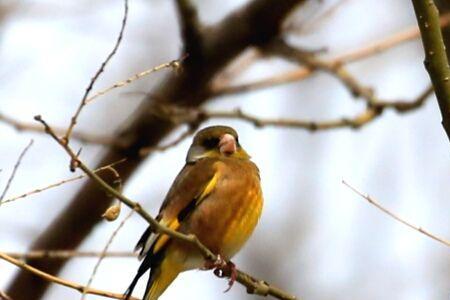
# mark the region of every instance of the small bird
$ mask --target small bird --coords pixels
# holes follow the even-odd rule
[[[263,200],[260,182],[259,170],[239,143],[237,132],[233,128],[225,126],[212,126],[200,130],[195,136],[186,157],[186,164],[175,179],[161,207],[156,219],[159,223],[182,233],[195,235],[210,250],[227,262],[238,252],[251,235],[261,215]],[[135,252],[140,250],[139,259],[144,259],[125,294],[128,300],[140,277],[150,268],[150,274],[143,300],[157,300],[180,272],[204,267],[208,264],[195,246],[159,233],[149,226],[136,245]]]

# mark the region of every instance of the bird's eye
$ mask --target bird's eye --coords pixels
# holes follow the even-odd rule
[[[209,149],[217,147],[218,143],[219,143],[219,139],[217,138],[209,138],[204,140],[203,145],[205,148]]]

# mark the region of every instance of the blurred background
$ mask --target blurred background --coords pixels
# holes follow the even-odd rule
[[[240,120],[214,119],[200,125],[223,124],[233,126],[240,133],[240,140],[260,169],[265,199],[263,215],[253,236],[234,260],[239,268],[295,294],[302,299],[450,299],[450,252],[448,248],[404,226],[383,214],[342,184],[342,178],[362,191],[369,194],[406,219],[443,237],[449,237],[450,184],[449,142],[442,127],[437,103],[433,96],[421,107],[405,115],[387,109],[379,118],[357,130],[349,128],[312,132],[296,128],[267,127],[259,128]],[[40,0],[4,1],[0,1],[0,114],[32,124],[34,115],[41,114],[52,125],[66,128],[90,79],[114,44],[123,14],[123,1],[72,1]],[[327,48],[322,57],[330,57],[362,47],[416,25],[411,1],[393,0],[327,0],[321,1],[309,0],[285,21],[289,28],[285,34],[295,45],[310,49]],[[325,120],[355,115],[365,109],[364,101],[356,100],[337,79],[321,71],[304,80],[250,92],[213,98],[203,107],[214,110],[231,110],[237,108],[261,117]],[[125,35],[118,51],[95,86],[94,91],[107,87],[136,73],[181,56],[182,44],[174,1],[154,0],[150,1],[132,0]],[[0,120],[0,187],[4,186],[21,150],[34,138],[34,144],[22,162],[6,198],[12,197],[72,176],[68,169],[68,158],[58,145],[43,134],[17,130]],[[373,88],[379,98],[389,100],[414,100],[429,84],[429,78],[423,66],[423,50],[420,40],[416,39],[348,65],[348,70],[364,85]],[[32,242],[66,206],[85,181],[81,180],[0,206],[0,252],[26,252]],[[145,97],[171,70],[163,70],[111,92],[86,107],[75,130],[110,137],[129,120]],[[172,148],[152,154],[126,182],[124,193],[141,204],[155,216],[172,181],[183,165],[190,142],[189,138]],[[224,295],[228,283],[203,270],[182,273],[161,299],[259,299],[237,284]],[[95,288],[124,293],[139,265],[138,259],[130,258],[105,258],[92,284]],[[234,78],[233,83],[250,82],[299,68],[295,65],[275,56],[257,60]],[[194,1],[200,20],[206,24],[214,24],[248,1]],[[128,220],[111,245],[110,251],[131,251],[147,224],[137,215]],[[59,276],[85,285],[96,262],[96,258],[72,258]],[[101,221],[82,244],[79,250],[100,251],[119,223]],[[83,147],[82,158],[93,167],[105,151],[103,146],[73,141],[74,145]],[[43,299],[79,299],[77,291],[53,284]],[[0,261],[0,290],[5,291],[18,269],[7,262]],[[180,127],[161,143],[173,141],[184,129]],[[136,296],[144,294],[146,275],[135,291]],[[129,212],[124,207],[119,221]],[[102,299],[88,294],[87,299]]]

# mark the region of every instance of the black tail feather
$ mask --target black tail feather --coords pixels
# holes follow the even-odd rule
[[[153,246],[145,257],[140,266],[134,278],[128,288],[124,294],[125,296],[124,300],[128,300],[132,293],[140,278],[150,269],[150,276],[146,288],[144,295],[147,295],[155,276],[155,272],[157,268],[162,261],[164,256],[165,250],[164,248],[159,251],[155,255],[153,252]]]

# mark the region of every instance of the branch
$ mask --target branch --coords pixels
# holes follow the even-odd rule
[[[29,265],[24,262],[14,258],[0,251],[0,258],[10,263],[15,265],[21,269],[31,273],[49,282],[51,282],[79,291],[80,293],[84,293],[89,294],[116,299],[124,299],[123,295],[118,293],[114,293],[86,287],[82,285],[69,281],[65,280],[42,271]],[[130,298],[136,300],[138,298]]]
[[[65,151],[70,157],[72,162],[78,167],[97,184],[102,189],[108,194],[112,195],[131,209],[137,212],[142,218],[148,222],[152,229],[159,233],[166,234],[171,237],[179,240],[187,242],[196,246],[205,259],[211,261],[216,261],[220,258],[208,249],[195,235],[189,234],[189,235],[181,233],[163,225],[157,221],[138,203],[131,200],[112,187],[102,179],[82,162],[77,155],[64,140],[59,138],[53,131],[51,127],[38,115],[34,118],[43,125],[46,131]],[[277,288],[268,284],[264,281],[258,280],[247,274],[237,269],[237,276],[236,281],[247,287],[247,292],[265,296],[270,295],[278,299],[283,299],[292,300],[297,298]]]
[[[331,63],[320,59],[310,53],[295,48],[287,44],[284,40],[279,39],[272,42],[265,50],[272,54],[281,56],[298,63],[306,65],[310,70],[321,70],[331,74],[341,81],[344,86],[349,90],[354,97],[360,97],[365,98],[368,103],[371,104],[376,101],[372,89],[365,87],[343,67],[341,63]]]
[[[52,188],[63,185],[63,184],[81,179],[87,176],[84,174],[80,174],[82,175],[77,176],[57,182],[44,187],[38,188],[18,196],[12,197],[4,200],[2,203],[3,204],[15,201],[29,196],[34,194],[39,193]],[[97,173],[108,169],[112,167],[125,161],[126,161],[126,159],[122,159],[118,161],[102,167],[95,169],[94,172]]]
[[[415,230],[422,234],[427,236],[436,241],[450,248],[450,241],[439,237],[426,230],[411,223],[402,218],[381,205],[381,204],[374,199],[369,196],[364,194],[343,180],[342,183],[352,190],[354,192],[366,200],[380,210],[397,221]]]
[[[424,63],[434,87],[442,117],[442,124],[450,140],[450,70],[439,22],[439,12],[433,0],[412,0],[420,31],[425,52],[425,59]]]
[[[161,114],[163,114],[173,122],[177,124],[185,123],[190,124],[194,123],[198,124],[210,119],[235,119],[251,123],[257,127],[264,127],[269,126],[295,128],[300,129],[305,129],[310,131],[327,130],[347,127],[353,129],[357,129],[373,121],[382,114],[385,109],[393,109],[401,113],[405,113],[420,108],[433,92],[433,87],[427,87],[423,92],[419,94],[417,98],[412,101],[386,101],[376,100],[361,113],[351,118],[343,118],[332,120],[316,121],[282,118],[262,118],[245,112],[238,108],[232,111],[212,111],[199,108],[193,109],[188,109],[179,107],[167,106],[161,110]]]
[[[354,49],[324,61],[331,65],[343,65],[352,63],[372,56],[381,53],[404,43],[420,37],[420,32],[417,26],[413,26],[386,38],[383,38],[366,46]],[[258,80],[253,82],[228,86],[216,84],[211,86],[210,93],[211,97],[219,97],[225,95],[250,92],[256,90],[273,87],[302,80],[309,77],[314,73],[314,69],[307,67],[300,67],[300,68],[264,79]],[[450,13],[443,15],[440,19],[440,27],[447,27],[450,23]]]
[[[26,147],[23,150],[19,156],[15,164],[12,172],[9,178],[1,195],[0,196],[0,206],[4,203],[3,200],[10,187],[12,182],[24,156],[25,156],[27,152],[32,145],[33,144],[33,140],[30,140],[30,141]]]
[[[83,108],[87,103],[86,101],[95,83],[99,77],[104,71],[106,66],[112,58],[116,53],[119,46],[122,40],[124,31],[126,26],[128,15],[128,0],[124,0],[124,13],[119,34],[117,38],[113,48],[106,58],[102,63],[100,67],[92,78],[87,88],[86,89],[81,101],[74,115],[72,116],[70,124],[63,138],[67,144],[68,143],[73,130],[77,122],[77,120]]]
[[[171,62],[164,63],[150,69],[137,73],[125,80],[117,82],[111,86],[97,92],[92,96],[86,99],[85,102],[87,105],[97,98],[117,88],[120,88],[125,86],[152,73],[159,71],[166,68],[171,68],[178,72],[182,62],[187,56],[186,54],[179,59],[170,61]]]

